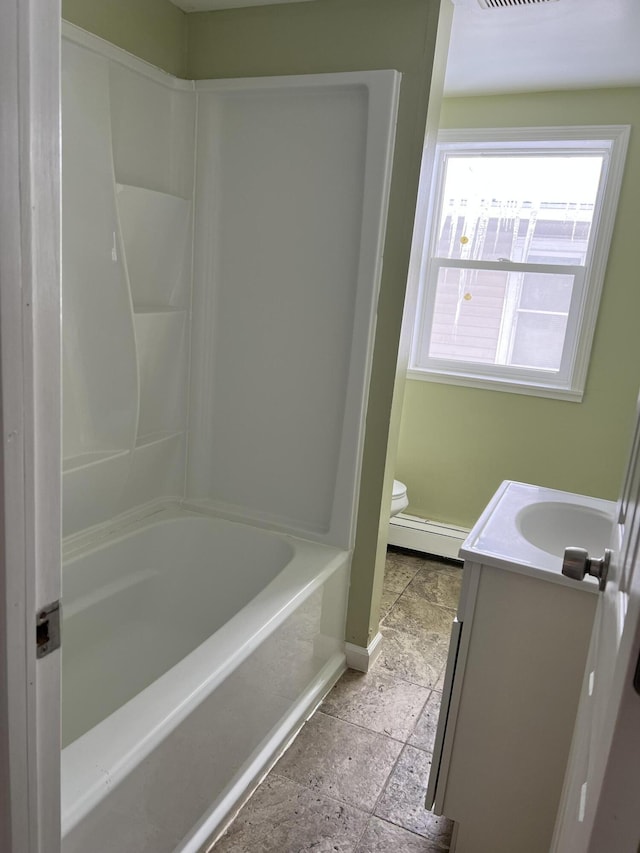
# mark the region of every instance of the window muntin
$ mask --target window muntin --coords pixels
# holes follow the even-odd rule
[[[427,234],[424,245],[420,294],[409,373],[410,377],[484,385],[499,382],[505,389],[575,399],[581,396],[624,157],[629,128],[541,129],[527,132],[522,130],[444,132],[439,136]]]

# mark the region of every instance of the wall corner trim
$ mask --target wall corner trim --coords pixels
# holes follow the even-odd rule
[[[345,647],[347,668],[367,673],[381,652],[382,640],[383,638],[381,633],[377,632],[373,639],[366,648],[350,643],[346,643]]]

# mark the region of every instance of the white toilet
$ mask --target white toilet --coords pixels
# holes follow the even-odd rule
[[[407,489],[404,483],[395,479],[393,482],[392,498],[390,516],[394,516],[406,509],[408,505]]]

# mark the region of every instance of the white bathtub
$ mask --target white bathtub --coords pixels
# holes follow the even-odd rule
[[[174,507],[161,510],[148,519],[135,521],[90,547],[78,540],[66,556],[63,573],[63,705],[62,812],[64,853],[169,853],[174,850],[197,851],[235,810],[283,746],[344,669],[344,624],[349,562],[348,552]]]

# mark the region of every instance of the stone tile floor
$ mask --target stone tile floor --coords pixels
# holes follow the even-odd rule
[[[348,669],[215,846],[214,853],[377,853],[442,853],[450,848],[452,822],[426,811],[423,804],[430,766],[452,618],[457,605],[462,574],[461,567],[390,549],[387,555],[381,613],[382,653],[367,675]]]

